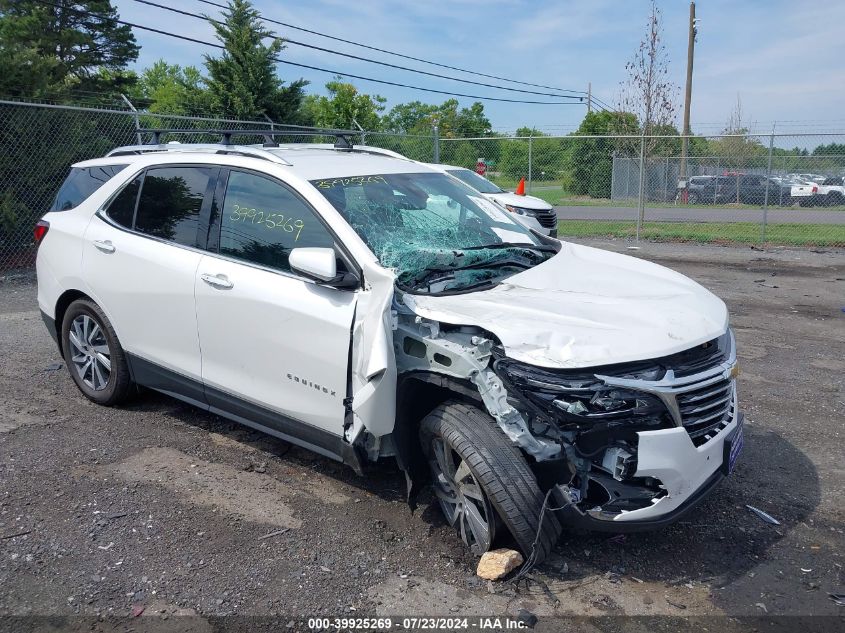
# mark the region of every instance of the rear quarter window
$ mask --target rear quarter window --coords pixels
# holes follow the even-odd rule
[[[136,231],[180,244],[194,247],[198,246],[198,232],[199,216],[205,198],[210,195],[209,187],[214,181],[217,168],[199,166],[173,166],[148,169],[143,179],[135,217],[134,227]]]
[[[128,165],[120,164],[118,165],[107,165],[91,167],[74,167],[56,195],[50,211],[60,211],[69,210],[77,207]]]

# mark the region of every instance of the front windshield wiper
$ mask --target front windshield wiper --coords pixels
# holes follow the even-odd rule
[[[543,252],[557,252],[557,249],[550,245],[536,245],[528,243],[508,242],[504,242],[502,243],[465,247],[457,250],[466,251],[475,250],[494,249],[517,248],[540,251]]]
[[[501,259],[475,263],[463,266],[458,265],[450,267],[424,268],[401,285],[417,288],[423,285],[429,286],[434,283],[456,278],[456,273],[469,270],[495,269],[505,266],[517,267],[525,269],[531,268],[534,264],[525,258],[506,257]],[[471,284],[465,288],[475,287],[480,284]]]

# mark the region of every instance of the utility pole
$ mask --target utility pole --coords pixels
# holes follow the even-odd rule
[[[686,204],[688,200],[687,171],[687,161],[690,131],[690,117],[694,51],[697,32],[695,13],[695,1],[690,2],[689,16],[688,49],[687,67],[683,121],[682,142],[679,175],[679,184],[682,188],[681,201]]]
[[[588,101],[587,105],[588,109],[588,114],[591,113],[592,98],[591,97],[591,82],[589,82],[588,85]]]

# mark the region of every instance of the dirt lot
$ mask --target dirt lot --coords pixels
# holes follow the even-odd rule
[[[740,346],[740,397],[747,419],[745,452],[737,471],[699,509],[675,526],[655,533],[618,537],[565,532],[556,553],[526,584],[488,584],[474,577],[475,559],[466,553],[427,495],[413,516],[404,503],[404,477],[387,465],[364,480],[340,465],[155,394],[144,393],[128,406],[110,410],[91,404],[78,393],[40,319],[31,278],[6,278],[0,289],[0,614],[120,614],[272,615],[287,619],[314,615],[457,614],[514,614],[524,607],[542,618],[551,615],[843,615],[827,594],[845,592],[843,428],[845,396],[845,253],[650,244],[635,252],[618,242],[595,244],[655,260],[691,276],[727,300]],[[782,523],[775,527],[750,513],[746,503],[767,511]]]

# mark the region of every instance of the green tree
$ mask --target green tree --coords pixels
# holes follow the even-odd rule
[[[135,87],[130,93],[130,99],[150,103],[147,109],[155,113],[183,115],[204,115],[213,111],[213,103],[211,95],[205,85],[205,81],[199,69],[193,66],[183,67],[177,64],[170,64],[163,60],[159,60],[142,72]]]
[[[255,119],[265,115],[279,122],[290,123],[299,123],[302,115],[300,110],[304,94],[305,80],[300,79],[286,86],[277,75],[275,67],[278,54],[285,48],[283,41],[263,25],[258,12],[248,0],[230,0],[222,22],[209,18],[217,38],[225,46],[221,57],[216,58],[206,55],[205,64],[209,73],[208,86],[215,107],[222,115],[243,119]],[[269,46],[262,43],[266,39],[271,39]]]
[[[432,104],[425,104],[419,101],[413,101],[408,103],[397,104],[384,116],[384,126],[386,130],[397,133],[430,135],[432,131],[433,118],[439,107]]]
[[[342,81],[340,76],[325,84],[330,96],[308,95],[303,105],[304,114],[317,126],[344,129],[357,129],[355,122],[365,130],[372,131],[379,130],[381,126],[381,114],[384,110],[386,99],[379,95],[370,95],[358,92],[357,88],[350,83]]]
[[[606,175],[612,171],[612,163],[614,155],[632,155],[639,150],[639,143],[624,137],[618,138],[576,138],[571,145],[566,162],[572,193],[579,195],[598,193],[607,193],[599,197],[609,197],[609,180]],[[602,111],[588,113],[585,117],[574,135],[579,137],[616,135],[629,132],[638,128],[636,116],[631,113]]]
[[[822,156],[845,155],[845,144],[832,142],[829,144],[823,144],[819,145],[812,150],[812,156]],[[806,156],[806,150],[804,150],[805,154]]]
[[[113,20],[119,16],[109,0],[55,0],[55,6],[42,4],[32,0],[0,0],[0,93],[10,96],[62,99],[76,91],[117,94],[130,86],[134,75],[122,71],[137,58],[139,48],[130,27],[118,24]]]
[[[753,168],[765,167],[766,163],[767,148],[763,144],[758,137],[747,136],[749,132],[749,127],[744,117],[741,100],[738,95],[735,106],[730,115],[721,137],[712,141],[710,145],[721,166],[737,171]]]
[[[399,133],[431,135],[434,124],[438,124],[440,138],[452,138],[486,136],[492,134],[492,126],[485,114],[483,104],[475,101],[469,108],[460,108],[457,99],[449,99],[439,105],[427,104],[417,101],[395,105],[385,117],[385,127],[390,131]]]

